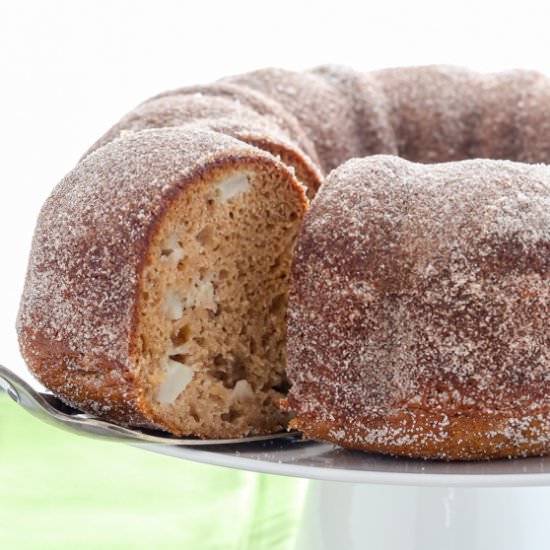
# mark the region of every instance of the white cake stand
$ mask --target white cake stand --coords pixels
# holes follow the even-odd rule
[[[550,550],[550,457],[463,463],[401,459],[351,451],[321,443],[301,440],[295,435],[257,436],[248,440],[204,441],[188,438],[176,438],[165,433],[121,427],[67,406],[54,396],[34,387],[13,372],[0,365],[0,386],[11,398],[40,419],[72,432],[128,443],[140,448],[186,460],[277,475],[311,478],[295,550]]]
[[[349,451],[325,444],[288,439],[212,447],[186,447],[167,445],[138,445],[151,451],[198,462],[271,474],[301,477],[313,480],[309,485],[296,550],[519,550],[548,550],[550,546],[550,457],[467,463],[449,463],[430,461],[399,459]]]

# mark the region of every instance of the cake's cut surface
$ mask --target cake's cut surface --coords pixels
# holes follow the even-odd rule
[[[68,402],[87,411],[130,424],[157,426],[175,433],[221,438],[276,431],[286,427],[286,415],[276,406],[286,386],[285,328],[288,276],[296,233],[306,205],[303,190],[288,170],[273,157],[230,138],[210,132],[167,129],[145,131],[105,146],[82,162],[56,189],[41,212],[18,327],[27,363],[42,382]]]
[[[195,185],[173,205],[150,248],[150,263],[145,270],[138,332],[142,349],[142,368],[149,385],[146,396],[153,406],[153,413],[175,433],[195,433],[212,437],[238,436],[286,427],[286,419],[277,406],[286,385],[285,319],[288,277],[293,246],[303,207],[281,173],[265,174],[241,169],[234,172],[224,170],[217,176]]]

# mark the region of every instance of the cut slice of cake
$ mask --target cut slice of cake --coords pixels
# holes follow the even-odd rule
[[[272,432],[285,428],[288,420],[277,404],[286,388],[285,319],[290,261],[297,232],[306,207],[304,191],[291,172],[273,156],[219,133],[188,129],[145,130],[111,142],[87,157],[56,188],[42,209],[35,233],[28,274],[18,320],[21,349],[30,368],[47,387],[73,406],[121,423],[161,428],[177,435],[222,438]]]

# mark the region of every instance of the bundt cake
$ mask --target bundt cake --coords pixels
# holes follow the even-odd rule
[[[391,155],[350,160],[332,172],[306,215],[295,252],[288,309],[288,374],[291,384],[287,407],[298,415],[290,423],[310,437],[331,441],[351,448],[401,455],[458,459],[490,458],[544,453],[550,451],[550,175],[550,167],[482,159],[429,165],[412,163]]]
[[[301,73],[267,68],[206,85],[182,88],[156,95],[131,111],[89,149],[74,170],[61,182],[43,208],[36,230],[18,322],[19,343],[29,367],[44,384],[70,404],[121,423],[161,428],[173,433],[209,437],[229,437],[273,432],[286,425],[289,416],[276,405],[287,392],[285,339],[288,279],[294,242],[309,198],[313,200],[312,220],[323,199],[315,196],[329,172],[352,158],[383,154],[423,163],[436,163],[480,157],[498,158],[527,163],[550,162],[550,83],[545,76],[527,70],[484,75],[448,66],[415,67],[360,73],[343,67],[325,66]],[[286,406],[306,431],[304,407],[311,407],[319,393],[301,379],[311,371],[312,379],[320,379],[317,362],[297,365],[298,343],[290,343],[292,381],[297,381]],[[539,342],[539,369],[548,371],[548,340]],[[396,277],[385,265],[377,266],[391,289]],[[350,445],[354,442],[320,431],[315,436]],[[301,306],[294,298],[290,318],[300,318]],[[318,308],[311,309],[309,322],[316,327]],[[333,411],[316,411],[323,423]],[[386,169],[388,160],[372,159]],[[453,457],[449,448],[438,455]],[[544,294],[533,297],[544,305]],[[336,236],[337,226],[325,230]],[[535,444],[529,452],[543,452]],[[300,258],[293,269],[300,273]]]

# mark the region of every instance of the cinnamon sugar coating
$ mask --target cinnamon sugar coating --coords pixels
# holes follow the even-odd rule
[[[292,384],[287,406],[298,413],[293,423],[311,437],[318,437],[354,448],[414,456],[465,459],[548,453],[550,445],[550,167],[501,161],[473,160],[432,165],[414,164],[396,157],[377,156],[349,161],[334,171],[316,197],[302,227],[293,265],[288,315],[288,374]]]

